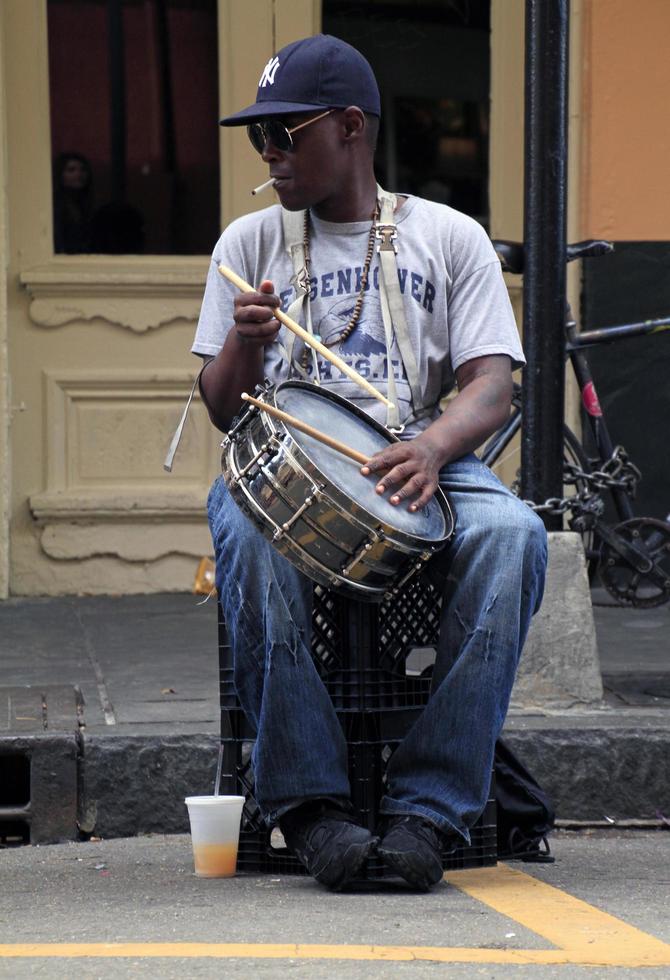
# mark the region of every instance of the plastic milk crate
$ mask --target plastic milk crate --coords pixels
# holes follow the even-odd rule
[[[391,601],[376,605],[354,602],[318,586],[314,589],[312,656],[333,702],[347,740],[352,801],[362,823],[373,831],[377,823],[379,802],[385,791],[385,774],[388,760],[428,700],[430,689],[429,662],[439,632],[440,602],[438,591],[425,580],[413,580]],[[254,734],[241,709],[234,689],[232,659],[222,616],[219,609],[219,640],[221,737],[224,750],[222,792],[246,796],[237,868],[250,873],[307,874],[302,865],[285,847],[279,831],[266,829],[256,802],[250,757]],[[471,844],[445,856],[444,869],[488,866],[496,864],[496,805],[491,791],[485,810],[471,831]],[[372,856],[359,878],[378,879],[389,873],[379,859]]]

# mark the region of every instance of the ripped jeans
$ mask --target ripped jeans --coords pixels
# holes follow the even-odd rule
[[[546,563],[546,531],[536,515],[505,488],[484,464],[471,455],[446,465],[439,480],[450,495],[456,511],[456,533],[448,547],[433,560],[443,585],[441,624],[430,701],[389,761],[387,793],[379,805],[382,814],[422,814],[445,832],[457,832],[469,843],[469,830],[486,805],[495,743],[503,725],[519,658],[531,619],[541,601]],[[256,798],[267,823],[275,823],[280,815],[310,797],[348,799],[347,746],[334,709],[310,656],[312,583],[271,546],[237,508],[220,476],[210,490],[208,511],[217,564],[216,583],[233,652],[235,684],[240,703],[257,733],[253,756]]]

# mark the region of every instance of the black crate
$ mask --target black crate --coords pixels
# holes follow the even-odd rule
[[[406,662],[413,649],[435,646],[439,629],[440,596],[429,582],[418,579],[410,582],[394,600],[377,606],[351,601],[318,586],[314,588],[312,655],[318,671],[338,711],[373,711],[414,708],[426,705],[430,692],[430,677],[411,677],[406,674]],[[233,680],[233,663],[219,606],[219,645],[220,705],[222,713],[239,707]]]
[[[348,739],[347,720],[369,715],[370,721],[386,738],[401,739],[427,702],[430,694],[430,678],[397,675],[390,672],[369,668],[362,670],[335,670],[327,673],[323,681]],[[225,647],[220,650],[220,726],[222,741],[255,739],[255,732],[241,708],[234,689],[229,648]]]
[[[253,777],[250,762],[239,766],[236,787],[229,790],[246,796],[238,856],[238,870],[246,873],[306,874],[305,868],[285,846],[278,831],[269,829],[265,826],[253,795]],[[354,809],[362,824],[374,832],[378,819],[378,805],[383,792],[386,766],[398,742],[383,739],[378,742],[349,742],[349,771]],[[483,813],[471,830],[471,845],[460,847],[443,857],[443,867],[448,870],[496,865],[497,855],[496,803],[491,793]],[[377,856],[372,856],[356,880],[380,879],[392,875]]]
[[[237,868],[238,872],[252,874],[295,875],[307,875],[306,869],[293,854],[282,844],[283,840],[276,830],[272,831],[264,828],[257,831],[245,829],[240,833]],[[495,866],[497,862],[497,852],[495,810],[495,801],[490,800],[481,818],[471,830],[471,844],[467,847],[461,847],[443,857],[443,867],[446,871]],[[373,854],[357,877],[356,881],[376,880],[393,877],[392,873],[377,856]]]
[[[334,670],[325,674],[323,681],[337,711],[348,712],[382,712],[423,707],[427,702],[430,691],[430,678],[400,675],[381,669],[368,668],[359,670],[351,669]]]
[[[406,675],[406,661],[415,648],[435,647],[439,630],[440,595],[426,580],[415,579],[393,600],[377,605],[353,602],[316,585],[314,590],[312,652],[315,664],[331,697],[348,743],[348,767],[353,805],[362,824],[374,832],[379,817],[378,806],[384,792],[386,767],[390,756],[425,706],[430,693],[430,677]],[[220,612],[219,641],[221,732],[225,763],[221,792],[246,796],[238,858],[238,870],[251,873],[306,874],[305,869],[285,846],[278,830],[270,830],[264,824],[254,794],[253,774],[250,757],[254,734],[241,709],[234,688],[232,658]],[[471,844],[443,857],[445,870],[495,865],[497,854],[496,806],[492,791],[486,808],[471,830]],[[373,856],[362,871],[360,880],[382,878],[388,874],[383,864]]]
[[[365,668],[361,669],[341,669],[328,671],[321,678],[337,712],[358,713],[414,709],[426,706],[430,693],[431,677],[399,675],[383,669]],[[228,647],[222,651],[220,671],[220,704],[222,715],[222,725],[225,724],[224,714],[240,708],[233,682],[233,670]]]
[[[312,655],[322,677],[334,670],[370,666],[405,675],[404,662],[415,647],[435,647],[439,632],[441,597],[437,590],[427,579],[417,578],[410,581],[396,596],[377,605],[353,601],[315,585],[312,620]]]

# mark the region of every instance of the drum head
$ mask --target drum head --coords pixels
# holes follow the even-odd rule
[[[420,511],[410,513],[407,501],[395,506],[389,503],[390,492],[380,496],[374,491],[380,477],[374,474],[367,477],[360,473],[360,464],[284,422],[294,442],[328,480],[335,487],[380,521],[406,534],[432,542],[443,541],[447,534],[447,524],[442,508],[435,497]],[[322,388],[302,382],[284,382],[275,389],[274,400],[277,407],[350,447],[370,457],[395,441],[392,435],[382,426],[348,401]]]

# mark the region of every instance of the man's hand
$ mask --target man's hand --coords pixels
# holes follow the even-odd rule
[[[257,293],[241,293],[234,298],[234,312],[233,317],[238,338],[245,344],[253,346],[266,346],[273,342],[281,326],[280,322],[275,318],[273,312],[280,304],[279,297],[274,294],[274,287],[272,281],[264,280],[261,284]]]
[[[388,448],[376,454],[361,469],[362,475],[385,471],[376,487],[376,492],[381,495],[392,489],[390,504],[397,506],[404,500],[410,500],[409,510],[415,512],[427,504],[437,489],[441,464],[441,455],[425,435],[421,434],[414,439],[391,444]]]
[[[223,432],[227,431],[233,418],[239,410],[241,392],[251,390],[264,379],[264,348],[274,340],[280,328],[280,323],[273,314],[280,303],[271,281],[265,279],[261,284],[258,292],[242,293],[235,297],[233,310],[234,328],[229,330],[224,345],[217,355],[209,360],[200,378],[200,389],[203,400],[213,424]]]
[[[361,470],[364,475],[387,470],[377,485],[377,492],[382,494],[392,489],[390,501],[394,506],[409,498],[409,511],[416,511],[423,507],[433,495],[438,485],[440,469],[447,463],[477,449],[494,432],[503,424],[509,414],[512,391],[511,361],[507,355],[489,355],[467,361],[455,371],[459,392],[447,405],[443,413],[414,439],[393,444],[374,456]]]

